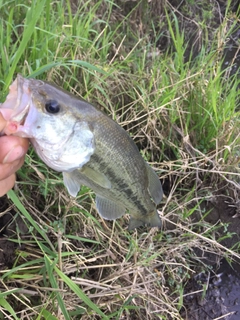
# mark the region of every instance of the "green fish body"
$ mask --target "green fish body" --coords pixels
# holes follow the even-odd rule
[[[11,86],[9,95],[0,109],[3,115],[7,114],[9,125],[12,129],[12,122],[18,125],[14,133],[6,128],[5,134],[12,134],[29,138],[39,157],[50,167],[57,171],[63,172],[63,182],[72,196],[76,196],[82,184],[91,188],[96,194],[96,209],[104,219],[113,220],[120,217],[128,211],[131,217],[129,225],[129,230],[144,225],[155,227],[161,227],[161,221],[155,207],[161,202],[163,194],[162,187],[157,175],[141,156],[135,144],[126,131],[110,118],[86,101],[82,100],[54,85],[36,79],[26,79],[19,75]],[[11,109],[11,117],[5,109]]]

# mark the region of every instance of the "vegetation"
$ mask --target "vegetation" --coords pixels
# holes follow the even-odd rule
[[[71,198],[63,186],[61,175],[47,168],[30,149],[25,165],[18,173],[18,181],[14,190],[10,191],[4,201],[4,208],[14,213],[13,221],[15,232],[8,238],[16,247],[13,265],[0,270],[0,319],[182,319],[181,312],[184,307],[184,287],[191,276],[210,267],[206,260],[200,258],[198,249],[216,256],[216,263],[223,255],[230,261],[239,257],[239,243],[234,244],[234,248],[227,248],[220,241],[233,235],[221,220],[214,224],[207,222],[206,217],[212,214],[205,204],[227,197],[234,206],[239,202],[239,168],[240,122],[239,111],[236,107],[239,93],[239,79],[231,71],[234,59],[227,69],[223,68],[224,48],[237,20],[230,0],[217,28],[209,27],[214,12],[212,6],[189,11],[194,5],[201,6],[198,2],[186,1],[182,11],[185,15],[190,12],[196,26],[197,51],[190,38],[187,26],[183,25],[182,16],[172,2],[145,1],[81,0],[77,1],[27,0],[0,1],[0,74],[1,102],[5,99],[10,84],[17,73],[30,77],[51,81],[98,106],[129,132],[146,160],[151,164],[159,175],[165,192],[165,197],[159,209],[163,222],[163,230],[145,228],[131,232],[127,231],[128,215],[114,222],[103,221],[96,212],[93,192],[84,186],[76,199]]]

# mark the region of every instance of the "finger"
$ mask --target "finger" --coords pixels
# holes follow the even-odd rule
[[[7,123],[7,122],[3,117],[0,111],[0,132],[4,129]]]
[[[0,164],[0,180],[3,180],[7,178],[13,174],[15,172],[23,165],[24,161],[24,157],[23,157],[19,159],[14,161],[14,162],[4,164]]]
[[[28,139],[12,136],[4,136],[0,137],[0,163],[9,163],[14,161],[23,157],[27,151],[29,144]]]
[[[8,177],[8,178],[1,181],[0,182],[0,197],[1,197],[5,194],[14,186],[15,180],[15,174],[12,174],[12,175]]]

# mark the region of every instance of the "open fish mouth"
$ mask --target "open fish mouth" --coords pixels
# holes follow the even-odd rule
[[[2,108],[4,108],[12,110],[11,117],[11,119],[22,124],[28,112],[29,108],[29,104],[31,96],[28,84],[28,81],[25,79],[20,75],[18,75],[15,81],[10,85],[9,89],[9,93],[5,102],[2,106]],[[10,120],[10,119],[6,119],[6,120]]]
[[[31,109],[32,104],[31,93],[29,87],[29,80],[25,79],[20,75],[18,75],[14,82],[10,85],[9,89],[9,93],[7,97],[5,102],[0,106],[0,112],[7,122],[7,124],[4,130],[1,134],[5,134],[7,135],[16,133],[16,135],[29,137],[29,135],[25,133],[21,133],[22,129],[26,127],[28,121],[27,120],[32,108]]]

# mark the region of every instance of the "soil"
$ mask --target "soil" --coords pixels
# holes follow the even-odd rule
[[[16,258],[16,251],[19,247],[15,241],[11,241],[11,237],[17,238],[15,237],[17,230],[21,233],[26,233],[28,229],[20,216],[16,214],[16,212],[12,209],[8,210],[6,209],[8,202],[7,196],[0,198],[0,270],[4,270],[12,267]]]
[[[220,265],[213,265],[212,272],[201,273],[192,278],[186,285],[185,290],[184,308],[182,311],[182,318],[188,320],[210,320],[220,318],[224,320],[240,320],[240,314],[240,261],[236,261],[230,266],[226,260],[222,259]],[[223,227],[221,231],[222,237],[226,232],[234,233],[230,238],[226,238],[221,242],[225,247],[230,248],[234,247],[240,240],[240,207],[229,203],[229,198],[221,196],[215,204],[204,204],[207,210],[211,209],[212,210],[206,219],[209,223],[216,224],[219,220],[224,224],[228,224],[227,232]],[[205,255],[206,263],[210,265],[214,263],[214,257]]]
[[[186,290],[188,293],[185,298],[183,315],[183,319],[200,320],[223,319],[228,320],[240,320],[240,297],[239,293],[240,285],[240,278],[239,273],[231,268],[227,262],[223,260],[220,268],[217,273],[203,273],[196,276],[187,284]],[[203,294],[205,286],[207,289],[206,294]]]

